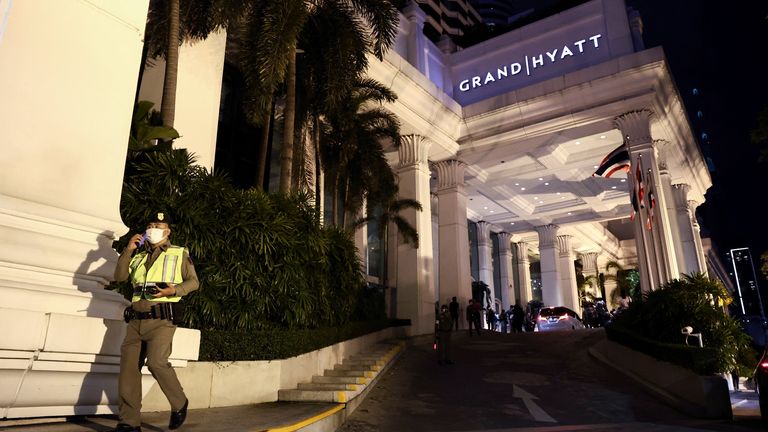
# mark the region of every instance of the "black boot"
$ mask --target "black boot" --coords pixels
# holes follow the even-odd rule
[[[169,429],[173,430],[179,428],[184,422],[186,418],[188,405],[188,398],[184,404],[182,408],[178,411],[172,411],[169,424]]]

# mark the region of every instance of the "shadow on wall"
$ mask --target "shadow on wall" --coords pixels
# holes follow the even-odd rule
[[[90,301],[86,309],[86,316],[92,319],[82,319],[85,340],[83,344],[74,344],[77,350],[93,357],[80,364],[86,367],[78,399],[74,407],[74,414],[85,415],[104,413],[104,407],[116,404],[118,399],[117,388],[117,376],[119,368],[120,346],[125,334],[125,325],[117,311],[123,308],[116,300],[106,298],[103,291],[107,284],[113,279],[115,250],[112,248],[114,233],[109,230],[99,234],[96,238],[97,247],[88,252],[83,262],[78,266],[73,278],[73,284],[81,291],[90,294]],[[100,342],[96,342],[99,332],[103,335]],[[93,335],[93,341],[88,340],[88,335]],[[92,425],[97,431],[100,425]]]

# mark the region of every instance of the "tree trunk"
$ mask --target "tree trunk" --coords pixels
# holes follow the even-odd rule
[[[313,117],[314,128],[313,135],[315,150],[315,164],[316,192],[315,190],[316,201],[315,205],[320,216],[321,226],[323,225],[324,215],[324,175],[322,171],[322,163],[320,149],[320,124],[319,117],[316,113]]]
[[[334,177],[334,181],[332,201],[332,220],[331,222],[333,227],[338,227],[338,211],[339,189],[339,175],[337,172]]]
[[[286,81],[287,88],[286,103],[284,114],[284,127],[283,142],[281,148],[281,167],[279,192],[284,194],[291,193],[293,153],[295,120],[296,96],[296,49],[295,44],[290,49],[288,55],[289,60],[287,68]]]
[[[268,148],[272,117],[272,110],[267,112],[263,121],[261,140],[259,151],[259,157],[257,163],[256,185],[254,186],[259,190],[263,190],[264,188],[266,168],[266,162],[268,158]]]
[[[180,0],[169,0],[169,16],[168,43],[166,59],[166,67],[165,71],[163,93],[161,105],[161,114],[164,126],[170,127],[174,127],[177,80],[178,72],[179,48],[180,33],[179,24],[179,4]]]
[[[137,82],[137,84],[134,101],[134,105],[138,104],[139,100],[140,91],[148,55],[149,47],[148,43],[145,41],[143,44],[141,60]]]

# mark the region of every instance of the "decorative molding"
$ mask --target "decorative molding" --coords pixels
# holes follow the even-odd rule
[[[675,205],[678,210],[689,211],[689,204],[688,197],[690,189],[690,185],[682,183],[672,185],[672,193]]]
[[[482,220],[476,223],[477,229],[477,238],[478,246],[487,246],[491,244],[491,239],[490,237],[492,224]]]
[[[653,144],[657,151],[656,158],[660,176],[661,175],[669,175],[668,161],[670,146],[671,143],[669,141],[661,139],[653,140]]]
[[[573,251],[571,245],[571,239],[574,238],[570,235],[556,235],[557,247],[561,257],[568,256],[573,256]]]
[[[399,163],[400,168],[408,167],[416,165],[417,166],[428,163],[429,147],[430,149],[430,142],[423,136],[415,134],[411,134],[401,136],[401,144],[398,149]]]
[[[546,225],[535,227],[535,229],[539,236],[539,248],[546,247],[555,247],[555,240],[558,234],[559,226],[552,224]]]
[[[513,248],[515,256],[515,262],[519,264],[528,263],[529,261],[528,259],[529,243],[522,241],[514,243],[511,244]]]
[[[583,272],[589,274],[593,274],[598,273],[598,266],[597,262],[599,254],[599,252],[585,252],[580,254],[581,259],[583,267]]]
[[[464,187],[464,174],[467,164],[457,159],[447,159],[449,160],[438,161],[434,165],[437,170],[438,178],[438,190],[455,187]]]
[[[512,234],[503,231],[498,233],[497,234],[499,242],[499,251],[500,255],[502,255],[511,253],[511,244]]]
[[[633,146],[644,144],[652,144],[653,140],[651,135],[650,124],[652,118],[655,114],[649,109],[643,109],[635,111],[631,111],[616,117],[613,124],[621,131],[625,143],[631,152]]]
[[[406,5],[403,9],[403,14],[410,22],[418,24],[419,28],[423,30],[423,26],[424,26],[427,16],[426,14],[414,0],[409,0]]]

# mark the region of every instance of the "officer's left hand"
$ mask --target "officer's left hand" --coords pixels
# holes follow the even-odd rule
[[[152,294],[154,298],[175,296],[176,294],[176,288],[175,284],[167,284],[169,285],[165,288],[159,288],[158,286],[158,291],[156,294]]]

